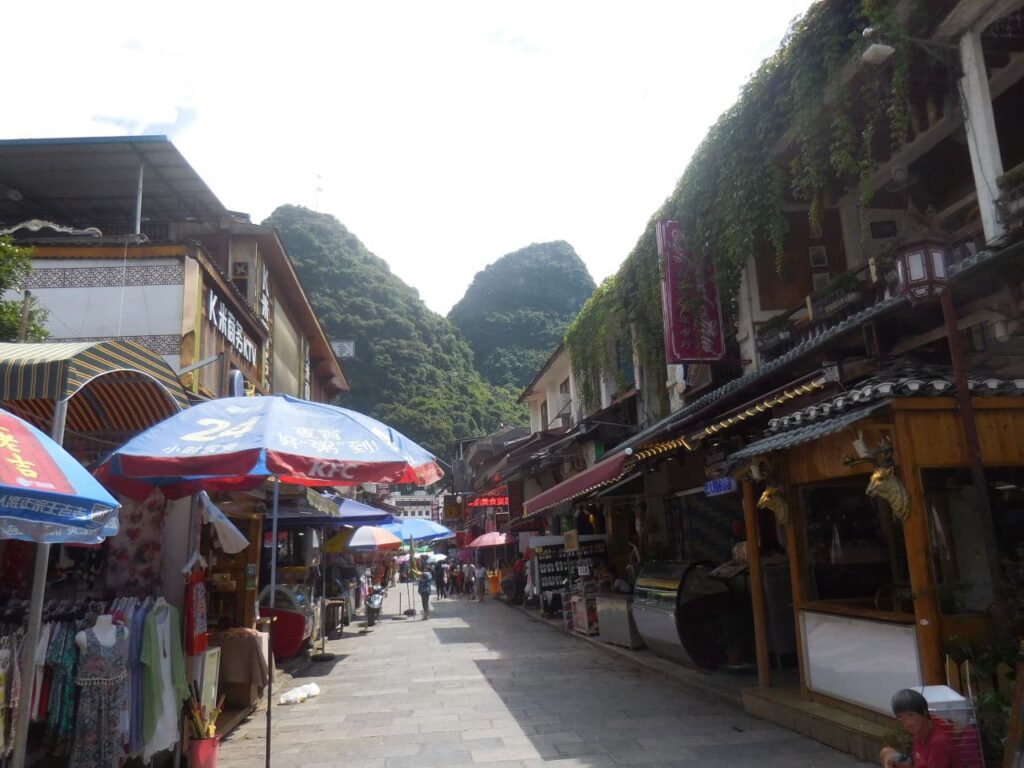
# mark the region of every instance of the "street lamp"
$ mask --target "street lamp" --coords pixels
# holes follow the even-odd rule
[[[998,632],[1002,623],[997,620],[1005,613],[1004,600],[1001,594],[1002,577],[993,515],[968,379],[966,362],[960,341],[960,330],[952,292],[949,288],[946,261],[947,248],[941,238],[932,234],[925,234],[901,247],[897,257],[900,293],[915,305],[936,297],[941,307],[959,407],[959,414],[964,434],[968,460],[977,501],[982,540],[985,548],[989,576],[995,595],[992,607]]]
[[[948,285],[946,261],[947,250],[943,242],[933,237],[924,237],[904,245],[897,256],[897,269],[901,294],[914,304],[939,296],[946,292]]]

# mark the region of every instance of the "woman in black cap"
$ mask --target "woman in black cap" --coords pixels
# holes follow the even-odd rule
[[[912,737],[912,755],[906,755],[890,747],[884,747],[880,754],[880,763],[887,768],[961,768],[954,743],[950,726],[942,720],[930,716],[927,701],[920,692],[910,689],[902,689],[893,696],[891,706],[900,724]]]

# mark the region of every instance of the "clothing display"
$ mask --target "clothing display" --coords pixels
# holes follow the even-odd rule
[[[156,491],[141,503],[125,497],[117,497],[122,505],[119,511],[119,521],[121,528],[118,535],[109,539],[105,546],[108,551],[106,566],[106,589],[115,594],[154,594],[159,591],[162,565],[162,536],[166,503],[162,494]]]
[[[143,758],[147,762],[158,752],[171,748],[177,743],[179,736],[178,716],[183,701],[189,697],[188,685],[185,679],[179,616],[178,610],[159,597],[144,623],[141,657],[143,684]]]
[[[178,612],[162,599],[117,598],[109,605],[99,601],[51,601],[44,608],[39,642],[34,650],[35,671],[22,692],[20,666],[25,650],[23,640],[28,602],[13,600],[0,605],[0,760],[11,751],[18,723],[16,719],[19,694],[31,696],[31,721],[44,724],[37,734],[33,731],[33,749],[44,749],[54,765],[116,768],[130,757],[144,757],[147,764],[156,753],[178,744],[180,704],[187,696]],[[109,614],[115,630],[115,643],[108,647],[95,636],[94,626],[100,614]],[[147,716],[161,727],[145,731]],[[84,653],[75,639],[83,631]]]
[[[127,697],[126,683],[129,651],[128,631],[122,624],[113,628],[114,640],[111,646],[104,645],[95,629],[84,630],[86,649],[80,654],[76,682],[79,688],[75,737],[70,763],[77,768],[118,768],[124,757],[124,713]]]

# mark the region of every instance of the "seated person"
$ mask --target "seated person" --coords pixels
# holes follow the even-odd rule
[[[920,692],[910,689],[902,689],[892,697],[892,709],[901,726],[912,738],[912,755],[903,754],[891,747],[883,748],[879,757],[881,765],[887,768],[961,768],[954,743],[951,726],[943,720],[930,716],[927,701]]]

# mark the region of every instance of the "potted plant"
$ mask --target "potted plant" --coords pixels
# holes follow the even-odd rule
[[[791,345],[794,339],[794,334],[788,313],[784,312],[774,316],[769,320],[758,327],[756,334],[756,343],[758,351],[764,355],[775,353]]]
[[[859,274],[860,270],[848,272],[838,276],[828,288],[812,297],[812,304],[813,316],[817,319],[834,315],[861,302],[863,298],[863,293]]]

